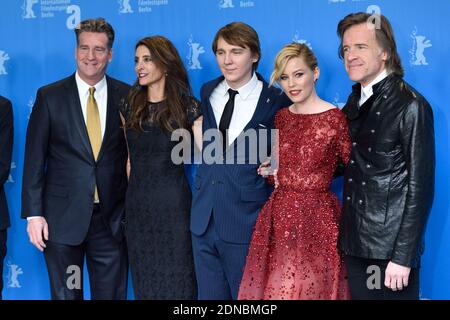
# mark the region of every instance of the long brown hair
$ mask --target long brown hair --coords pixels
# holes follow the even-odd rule
[[[373,23],[375,30],[376,40],[382,49],[386,50],[388,57],[386,64],[386,69],[402,77],[405,74],[402,66],[400,57],[397,51],[397,48],[393,30],[389,21],[384,15],[377,15],[376,18],[379,18],[380,23],[380,27],[376,26],[372,15],[362,12],[350,14],[340,21],[337,28],[337,33],[341,41],[339,48],[339,57],[343,59],[343,49],[342,42],[344,34],[350,27],[364,23]]]
[[[188,106],[193,102],[192,93],[188,78],[187,72],[177,50],[170,40],[162,36],[152,36],[139,40],[134,48],[136,49],[140,46],[147,47],[156,66],[165,72],[166,79],[164,91],[166,98],[157,109],[153,120],[160,125],[160,127],[170,132],[178,128],[187,128],[187,120],[186,111]],[[131,109],[129,119],[125,125],[125,127],[143,131],[142,125],[148,120],[150,115],[147,103],[147,86],[140,86],[137,79],[129,93],[127,101]]]

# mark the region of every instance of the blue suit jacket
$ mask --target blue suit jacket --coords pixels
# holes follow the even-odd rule
[[[223,164],[219,163],[209,164],[201,163],[195,177],[191,216],[191,231],[196,235],[202,235],[206,230],[212,214],[214,218],[216,230],[222,240],[233,243],[249,243],[257,216],[261,208],[268,198],[273,189],[262,177],[257,174],[257,169],[263,159],[258,159],[257,163],[249,164],[249,152],[239,153],[235,152],[233,164]],[[270,87],[258,73],[257,75],[259,80],[263,81],[263,88],[253,116],[241,135],[253,128],[257,133],[258,144],[262,130],[274,128],[274,116],[280,108],[289,106],[291,102],[278,88]],[[217,129],[217,125],[209,99],[213,91],[224,78],[220,77],[205,84],[201,90],[201,106],[203,114],[203,132],[209,129]],[[237,149],[238,139],[236,139],[227,150],[231,148]],[[244,160],[245,164],[236,164],[236,158],[240,154],[240,160]],[[203,152],[211,142],[203,140]],[[268,146],[269,151],[271,143],[269,139]],[[253,148],[247,144],[245,148]]]

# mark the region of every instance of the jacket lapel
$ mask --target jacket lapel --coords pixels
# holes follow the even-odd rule
[[[74,125],[79,136],[81,143],[82,147],[85,149],[85,153],[88,154],[90,159],[94,159],[92,150],[88,136],[88,134],[83,114],[75,78],[74,74],[66,85],[71,121],[74,121]]]
[[[102,156],[104,152],[105,146],[108,142],[111,135],[111,131],[114,125],[114,122],[117,118],[118,114],[115,113],[118,112],[115,104],[118,100],[117,91],[110,80],[108,76],[106,76],[107,86],[107,109],[105,125],[105,130],[101,146],[97,160],[97,162],[100,161]]]
[[[272,100],[273,98],[266,82],[260,78],[258,74],[259,81],[260,79],[263,83],[263,88],[260,96],[254,113],[250,121],[248,122],[243,131],[244,131],[250,128],[255,128],[261,121],[265,116],[271,109],[270,107],[273,102]],[[243,134],[243,132],[240,133]]]
[[[218,129],[218,127],[210,101],[210,97],[214,89],[218,86],[220,82],[224,80],[224,79],[223,75],[215,80],[210,83],[205,89],[204,96],[200,98],[202,98],[202,100],[206,101],[205,106],[206,106],[205,110],[202,110],[205,114],[207,118],[209,126],[204,129]]]
[[[206,129],[218,129],[218,125],[217,125],[216,121],[209,98],[207,99],[206,108],[206,115],[208,119],[209,127]]]

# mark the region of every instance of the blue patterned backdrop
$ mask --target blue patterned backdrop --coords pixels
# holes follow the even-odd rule
[[[15,139],[11,174],[5,186],[13,225],[8,231],[8,249],[3,276],[5,282],[4,299],[46,299],[50,298],[49,285],[43,255],[29,243],[26,231],[26,221],[20,219],[20,196],[26,127],[38,87],[70,75],[75,69],[74,51],[75,41],[73,29],[80,20],[104,16],[116,30],[113,60],[108,69],[110,75],[129,83],[134,82],[134,46],[137,40],[147,35],[160,34],[172,40],[179,50],[188,69],[192,85],[197,96],[202,83],[220,74],[210,44],[218,28],[232,21],[243,21],[253,26],[259,33],[262,45],[262,59],[258,70],[267,78],[271,71],[275,54],[284,44],[294,41],[305,42],[312,47],[318,57],[322,75],[317,86],[319,95],[340,107],[345,102],[352,84],[348,79],[341,61],[337,58],[338,39],[336,35],[336,25],[341,18],[353,11],[381,12],[391,20],[406,74],[405,78],[428,99],[434,109],[437,153],[436,190],[434,203],[426,233],[426,247],[421,274],[421,296],[425,299],[450,299],[450,291],[449,168],[449,132],[450,111],[447,105],[450,82],[450,72],[445,72],[450,54],[450,42],[448,38],[450,4],[448,0],[207,0],[2,0],[0,4],[0,93],[12,100],[14,109]]]

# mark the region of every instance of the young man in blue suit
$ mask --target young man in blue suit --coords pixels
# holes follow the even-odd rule
[[[238,292],[249,244],[256,219],[259,212],[272,190],[263,177],[258,175],[257,169],[263,159],[251,162],[256,145],[260,146],[265,142],[270,150],[270,141],[261,141],[261,137],[270,136],[261,133],[272,128],[275,114],[280,108],[288,106],[291,102],[277,88],[269,87],[266,82],[256,71],[261,55],[259,39],[255,29],[243,23],[235,22],[223,27],[218,31],[212,45],[222,76],[205,84],[201,90],[201,104],[203,115],[203,134],[208,130],[218,130],[221,134],[224,147],[215,149],[227,159],[225,165],[222,157],[215,157],[216,161],[209,165],[203,159],[196,176],[191,215],[191,228],[199,299],[236,299]],[[243,142],[240,138],[251,131],[255,132],[257,141],[251,141],[245,152],[236,152]],[[212,142],[204,140],[202,150],[209,149]]]

